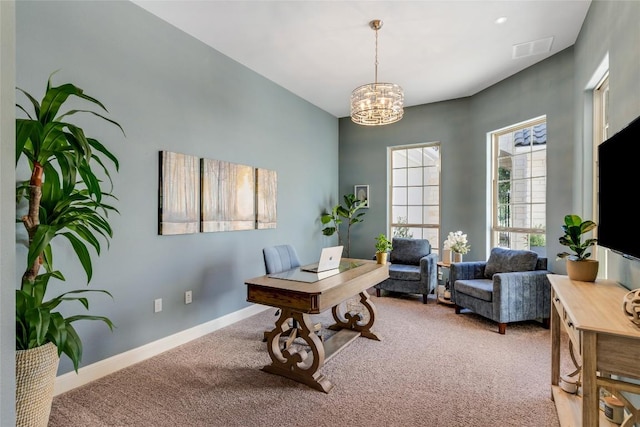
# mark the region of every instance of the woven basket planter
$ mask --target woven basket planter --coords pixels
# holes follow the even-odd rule
[[[53,343],[49,343],[33,349],[16,351],[16,427],[46,427],[48,423],[54,391],[54,385],[59,363],[57,348]]]

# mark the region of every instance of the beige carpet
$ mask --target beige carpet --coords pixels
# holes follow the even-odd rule
[[[505,335],[497,334],[497,325],[472,313],[455,314],[453,308],[430,301],[424,306],[417,297],[392,296],[374,298],[379,313],[374,330],[382,336],[382,342],[359,338],[326,364],[321,370],[335,386],[328,395],[293,381],[259,370],[270,361],[262,338],[264,329],[273,324],[275,309],[266,311],[148,360],[56,397],[51,412],[49,427],[140,426],[365,426],[558,426],[555,408],[550,396],[550,331],[535,322],[510,324]],[[330,325],[330,312],[313,318]]]

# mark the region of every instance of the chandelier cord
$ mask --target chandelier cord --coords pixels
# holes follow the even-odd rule
[[[377,85],[378,75],[378,28],[375,28],[375,69],[374,84]]]

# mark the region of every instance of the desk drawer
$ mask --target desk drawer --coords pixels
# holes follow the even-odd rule
[[[562,324],[570,339],[573,344],[575,352],[574,354],[579,355],[581,354],[581,333],[576,329],[573,321],[570,317],[562,303],[555,293],[555,291],[552,291],[552,301],[557,310]]]

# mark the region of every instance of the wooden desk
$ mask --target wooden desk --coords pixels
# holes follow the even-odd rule
[[[267,348],[272,363],[263,367],[263,371],[286,377],[327,393],[333,388],[333,384],[318,371],[327,361],[359,336],[379,341],[380,337],[371,330],[376,317],[376,309],[369,297],[367,289],[389,277],[389,267],[385,264],[376,264],[375,261],[342,258],[340,273],[311,283],[272,278],[267,275],[247,280],[247,301],[279,308],[280,314],[273,330],[267,333]],[[330,327],[339,331],[323,343],[313,331],[313,323],[308,315],[321,313],[330,308],[336,323]],[[289,319],[297,320],[299,326],[298,337],[303,339],[310,349],[280,348],[280,337],[289,330]],[[356,295],[360,295],[360,304],[367,310],[368,316],[350,312],[342,313],[339,307],[341,303]]]
[[[616,425],[607,421],[603,414],[599,414],[599,387],[605,387],[619,397],[625,392],[640,393],[640,385],[614,378],[622,377],[640,379],[640,365],[637,358],[640,353],[640,329],[627,319],[622,310],[623,297],[629,291],[613,281],[599,280],[595,282],[572,281],[566,276],[548,274],[552,288],[551,329],[552,358],[551,370],[552,396],[555,402],[561,426],[575,426],[594,427],[600,425]],[[560,374],[560,337],[561,325],[566,331],[575,348],[579,350],[579,354],[582,361],[582,397],[565,393],[558,386]],[[635,408],[628,408],[633,414]]]
[[[318,371],[330,358],[355,339],[360,336],[376,340],[381,340],[371,329],[375,320],[376,310],[366,290],[388,277],[388,266],[374,261],[353,259],[342,259],[341,267],[358,265],[334,275],[311,283],[272,278],[267,275],[247,280],[247,301],[279,308],[281,313],[275,324],[275,328],[267,334],[267,347],[272,363],[263,367],[264,371],[292,379],[324,392],[329,392],[334,385]],[[330,308],[336,323],[331,328],[340,330],[323,343],[313,331],[313,323],[310,318],[310,314],[318,314]],[[297,320],[299,326],[298,337],[303,339],[309,347],[295,349],[291,347],[280,348],[279,338],[289,330],[289,319]],[[356,295],[360,295],[360,302],[369,314],[367,321],[363,322],[363,316],[357,313],[341,312],[340,306],[345,300]]]

